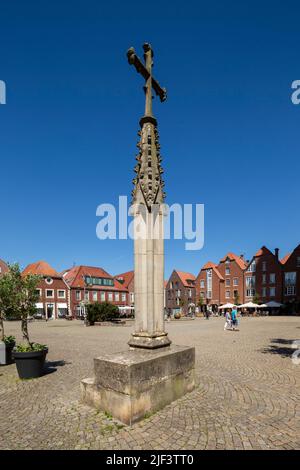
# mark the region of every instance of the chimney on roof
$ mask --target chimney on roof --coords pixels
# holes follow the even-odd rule
[[[278,261],[279,259],[279,248],[275,248],[275,256]]]

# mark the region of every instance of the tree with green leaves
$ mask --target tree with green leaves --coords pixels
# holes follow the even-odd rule
[[[86,306],[87,310],[87,318],[88,322],[92,325],[96,322],[107,321],[118,319],[120,316],[119,310],[117,306],[112,304],[108,302],[93,302],[95,303],[90,303]]]
[[[0,328],[2,337],[4,337],[3,319],[13,315],[15,317],[21,320],[21,328],[23,337],[26,347],[32,348],[32,343],[30,342],[28,330],[28,316],[34,314],[36,309],[35,305],[39,298],[39,295],[37,291],[37,286],[40,281],[41,277],[36,275],[29,274],[25,276],[22,275],[19,264],[15,263],[16,264],[8,264],[9,271],[0,278],[0,296],[1,324]]]

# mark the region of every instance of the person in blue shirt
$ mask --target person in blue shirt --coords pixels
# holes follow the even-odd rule
[[[235,330],[237,326],[237,311],[236,307],[233,307],[232,311],[231,312],[232,329]]]

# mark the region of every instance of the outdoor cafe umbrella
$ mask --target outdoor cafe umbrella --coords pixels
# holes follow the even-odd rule
[[[269,308],[280,308],[283,304],[280,303],[275,301],[271,301],[267,302],[266,306]]]
[[[227,304],[222,305],[218,307],[219,310],[223,309],[227,309],[231,308],[236,307],[235,305],[231,303],[227,303]]]
[[[238,306],[238,308],[258,308],[261,306],[259,305],[254,303],[250,301],[251,302],[248,302],[244,304]]]

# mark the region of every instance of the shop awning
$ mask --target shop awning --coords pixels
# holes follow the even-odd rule
[[[67,303],[58,303],[57,306],[58,308],[62,308],[67,309],[68,308]]]
[[[35,304],[36,308],[37,309],[44,309],[43,303],[37,303]]]

